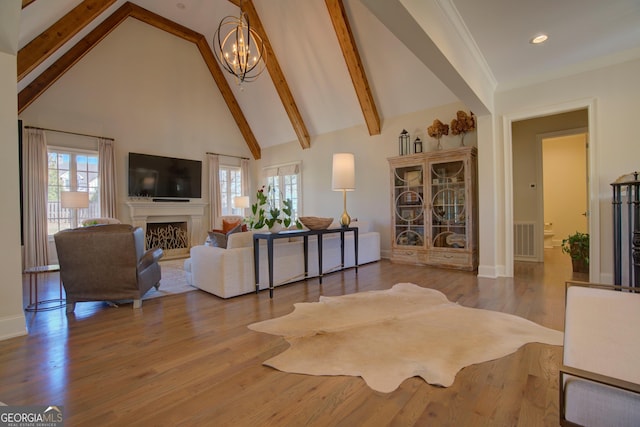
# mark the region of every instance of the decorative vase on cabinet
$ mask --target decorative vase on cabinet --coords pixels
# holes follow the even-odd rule
[[[461,148],[390,158],[392,197],[392,225],[391,260],[395,262],[403,262],[469,270],[476,270],[478,265],[477,232],[477,192],[476,188],[477,160],[477,150],[474,146]]]

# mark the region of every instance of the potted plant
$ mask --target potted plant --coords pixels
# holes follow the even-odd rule
[[[289,199],[285,199],[278,205],[273,194],[276,191],[269,186],[266,190],[263,185],[257,192],[257,202],[251,206],[251,215],[244,221],[248,222],[251,229],[258,229],[262,228],[266,225],[271,230],[278,231],[280,227],[288,228],[293,224],[296,228],[301,229],[302,225],[297,219],[293,220],[293,202]]]
[[[571,255],[573,272],[584,273],[589,273],[589,234],[576,231],[575,233],[570,235],[562,241],[562,252]]]

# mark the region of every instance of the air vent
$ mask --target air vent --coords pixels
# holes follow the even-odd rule
[[[536,258],[535,243],[535,222],[514,222],[514,259],[518,260],[519,259],[530,260]]]

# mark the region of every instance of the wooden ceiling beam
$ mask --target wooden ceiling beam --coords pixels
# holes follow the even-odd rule
[[[267,35],[252,1],[253,0],[244,0],[241,2],[243,10],[247,15],[251,26],[255,29],[262,38],[267,52],[266,66],[274,85],[296,134],[300,144],[303,149],[310,148],[310,138],[306,126],[295,101],[269,40]],[[234,4],[239,5],[238,0],[229,0]]]
[[[201,34],[138,6],[132,4],[132,9],[130,16],[155,27],[181,38],[194,43],[198,48],[213,78],[247,145],[255,159],[261,159],[261,148],[250,127],[225,77],[223,72],[216,61],[214,54],[205,37]]]
[[[380,134],[381,130],[380,120],[377,109],[359,53],[355,40],[353,36],[342,0],[325,0],[326,5],[338,39],[358,100],[368,128],[370,135],[375,135]]]
[[[134,18],[196,44],[209,70],[245,140],[255,159],[260,159],[261,155],[260,147],[225,78],[216,61],[212,51],[203,35],[131,3],[127,2],[75,45],[18,94],[18,112],[21,113],[26,108],[113,30],[121,23],[129,17]]]
[[[28,85],[18,93],[18,113],[21,113],[26,108],[81,59],[86,54],[115,28],[128,17],[131,11],[131,3],[127,2],[106,19],[87,35],[70,49]]]
[[[215,58],[215,55],[203,35],[196,44],[200,51],[202,56],[214,79],[228,107],[253,156],[256,160],[261,158],[261,149],[241,109],[230,88],[226,79]]]
[[[50,27],[32,40],[17,53],[18,81],[22,80],[26,75],[32,71],[52,54],[115,2],[115,0],[84,0]]]

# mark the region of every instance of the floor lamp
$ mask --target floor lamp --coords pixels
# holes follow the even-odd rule
[[[73,209],[73,228],[76,228],[78,225],[78,218],[77,209],[85,209],[89,207],[89,192],[73,191],[68,191],[66,192],[61,192],[61,207],[67,209]]]
[[[343,191],[344,212],[340,218],[340,224],[344,227],[348,227],[351,221],[351,219],[347,212],[346,191],[355,191],[355,159],[353,153],[333,153],[332,180],[332,191]]]

